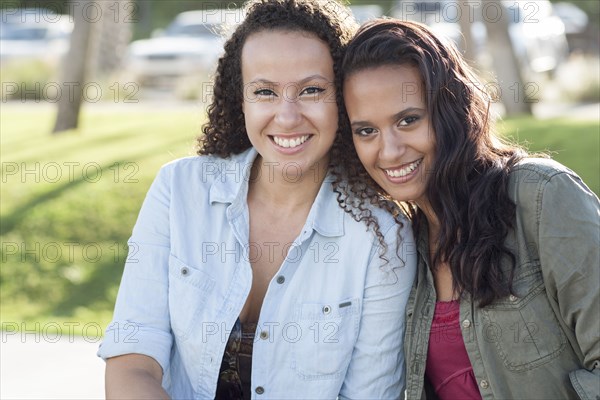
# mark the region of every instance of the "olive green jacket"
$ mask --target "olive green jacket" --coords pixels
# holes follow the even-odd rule
[[[467,295],[460,299],[460,321],[463,339],[483,399],[600,399],[600,205],[598,199],[576,174],[554,161],[541,159],[526,159],[516,166],[509,179],[509,196],[516,205],[516,223],[505,241],[516,257],[516,268],[513,286],[515,294],[480,309]],[[432,275],[429,268],[426,225],[420,232],[418,240],[418,270],[407,308],[407,323],[405,343],[407,399],[436,398],[424,377],[429,335],[436,299]]]

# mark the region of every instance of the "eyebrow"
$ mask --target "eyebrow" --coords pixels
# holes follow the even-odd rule
[[[308,76],[297,82],[299,84],[303,84],[310,81],[315,80],[323,80],[327,82],[330,82],[331,80],[319,74],[315,74]],[[266,84],[276,86],[280,84],[278,82],[274,82],[267,79],[261,78],[259,78],[252,81],[248,82],[248,84],[256,84],[258,83],[262,84]]]
[[[421,113],[425,111],[423,108],[415,107],[409,107],[395,114],[390,118],[395,121],[404,117],[409,114],[417,112],[417,113]],[[372,123],[371,122],[364,120],[365,121],[360,120],[362,121],[353,121],[351,124],[352,127],[359,126],[369,125]]]

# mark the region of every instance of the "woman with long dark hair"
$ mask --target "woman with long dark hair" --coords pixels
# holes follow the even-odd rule
[[[474,73],[453,46],[439,39],[424,25],[385,18],[365,24],[350,43],[343,64],[343,91],[351,132],[343,138],[346,154],[345,169],[353,172],[346,187],[360,200],[378,195],[397,202],[411,214],[417,239],[418,271],[407,309],[407,331],[405,342],[407,377],[407,398],[473,399],[596,398],[600,395],[600,210],[598,199],[573,171],[547,158],[532,158],[522,149],[498,138],[493,131],[488,101]]]

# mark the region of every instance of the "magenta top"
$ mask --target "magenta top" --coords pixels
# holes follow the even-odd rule
[[[460,305],[458,300],[446,302],[437,302],[434,314],[430,335],[427,357],[426,370],[426,376],[440,400],[451,399],[473,399],[482,400],[469,358],[463,340],[459,323]]]

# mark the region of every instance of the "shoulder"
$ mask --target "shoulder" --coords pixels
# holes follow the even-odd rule
[[[527,158],[518,163],[510,173],[508,185],[508,194],[510,198],[522,212],[528,212],[537,219],[544,212],[559,213],[576,204],[580,207],[597,207],[598,198],[586,185],[576,173],[558,162],[548,159]]]
[[[552,159],[538,158],[525,158],[518,163],[511,169],[509,182],[515,183],[519,183],[520,177],[522,180],[527,177],[531,179],[536,178],[547,181],[559,174],[568,174],[576,176],[576,175],[572,170]]]
[[[356,230],[360,230],[364,231],[367,226],[366,220],[370,220],[376,222],[381,234],[385,235],[392,230],[395,231],[398,229],[398,221],[400,221],[404,230],[406,226],[410,227],[410,221],[398,207],[399,217],[395,218],[390,212],[376,204],[372,204],[369,200],[362,200],[362,202],[358,199],[349,197],[345,192],[341,197],[343,204],[351,207],[353,214],[359,215],[365,219],[356,222],[355,216],[343,210],[345,226],[349,226]],[[343,209],[336,198],[335,202],[340,210]],[[374,231],[370,227],[368,231]],[[335,194],[331,197],[337,197]]]
[[[185,157],[170,161],[162,166],[159,172],[159,176],[162,176],[172,182],[195,182],[212,183],[225,172],[228,176],[228,180],[237,177],[242,178],[250,173],[246,160],[249,154],[249,150],[242,153],[225,158],[209,155],[198,155]]]
[[[165,171],[165,173],[191,173],[203,170],[204,169],[220,171],[224,169],[227,165],[235,162],[234,156],[227,158],[222,158],[215,156],[197,155],[195,156],[189,156],[173,160],[168,162],[161,167],[161,171]]]
[[[372,214],[377,220],[382,233],[385,235],[389,232],[395,230],[399,228],[398,221],[400,221],[401,225],[401,230],[405,231],[411,229],[411,222],[403,212],[398,208],[398,218],[396,218],[390,213],[382,208],[373,206],[369,206],[372,212]]]
[[[380,232],[385,235],[388,231],[398,227],[398,220],[404,226],[411,225],[409,220],[398,206],[397,210],[400,214],[397,219],[387,210],[378,204],[373,204],[369,198],[360,198],[352,193],[348,188],[347,180],[342,179],[334,185],[334,177],[330,175],[325,179],[330,188],[330,200],[336,204],[336,207],[343,211],[345,225],[354,227],[354,229],[364,230],[367,224],[365,220],[377,221],[376,222]],[[359,221],[355,219],[364,219]]]
[[[508,188],[509,195],[513,201],[517,201],[521,198],[538,197],[548,190],[564,190],[571,186],[583,185],[583,183],[577,174],[565,166],[551,159],[537,158],[525,158],[513,167],[509,173]]]
[[[413,265],[414,263],[409,255],[414,252],[416,246],[411,222],[405,214],[398,210],[398,217],[394,217],[390,212],[374,205],[368,205],[367,207],[371,212],[371,216],[375,218],[381,234],[388,249],[382,249],[382,244],[372,228],[369,230],[373,238],[373,250],[371,255],[373,260],[378,255],[383,254],[385,260],[388,260],[384,264],[390,263],[390,267],[401,265]],[[364,228],[365,222],[357,222],[361,224]]]

